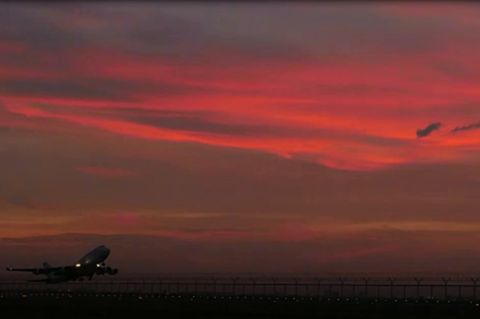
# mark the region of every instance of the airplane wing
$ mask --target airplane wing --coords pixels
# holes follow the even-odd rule
[[[58,267],[40,268],[17,268],[7,267],[6,269],[7,271],[18,272],[30,272],[37,275],[40,274],[48,274],[55,271],[62,269],[62,267]]]

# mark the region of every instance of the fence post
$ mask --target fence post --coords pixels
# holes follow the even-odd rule
[[[298,280],[299,279],[295,278],[295,297],[298,297]]]
[[[447,299],[448,297],[448,284],[450,280],[450,278],[444,278],[443,276],[442,280],[444,284],[444,298]]]
[[[471,280],[473,283],[473,300],[476,300],[477,298],[477,284],[478,278],[471,278]]]
[[[368,298],[368,290],[370,278],[364,278],[364,292],[365,298]]]
[[[340,283],[340,297],[343,298],[344,296],[344,278],[340,277],[339,279]]]
[[[237,279],[238,278],[234,277],[232,279],[232,292],[233,296],[236,296],[237,284],[236,285]]]
[[[417,288],[417,299],[421,298],[420,297],[420,287],[421,283],[423,280],[423,278],[414,278],[415,282],[416,280]]]
[[[393,295],[394,285],[395,279],[391,277],[389,278],[390,288],[390,298],[393,299],[393,297],[394,293]]]
[[[317,279],[317,298],[320,298],[321,284],[321,279]]]

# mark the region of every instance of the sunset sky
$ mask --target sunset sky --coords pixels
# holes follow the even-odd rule
[[[71,260],[100,243],[112,247],[111,262],[131,271],[314,271],[472,271],[480,269],[480,5],[473,3],[350,3],[272,2],[138,3],[133,1],[114,3],[0,3],[0,239],[0,265],[16,263],[24,266],[50,259],[53,264]]]

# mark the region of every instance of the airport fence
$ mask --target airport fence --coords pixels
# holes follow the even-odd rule
[[[103,280],[79,281],[56,284],[48,284],[36,282],[8,281],[0,281],[0,295],[19,294],[71,294],[75,295],[88,294],[106,294],[123,295],[128,294],[151,295],[186,295],[241,296],[261,296],[327,298],[337,298],[414,299],[459,300],[479,300],[479,285],[480,277],[462,278],[357,278],[267,278],[263,277],[251,278],[234,277],[230,278],[163,278],[143,280]]]

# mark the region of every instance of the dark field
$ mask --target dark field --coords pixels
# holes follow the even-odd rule
[[[375,299],[325,298],[257,296],[217,296],[180,294],[176,295],[122,294],[68,294],[32,295],[21,293],[17,295],[1,296],[0,301],[0,312],[1,318],[478,318],[480,314],[479,305],[471,301],[448,301],[416,299],[401,300],[395,299]]]

